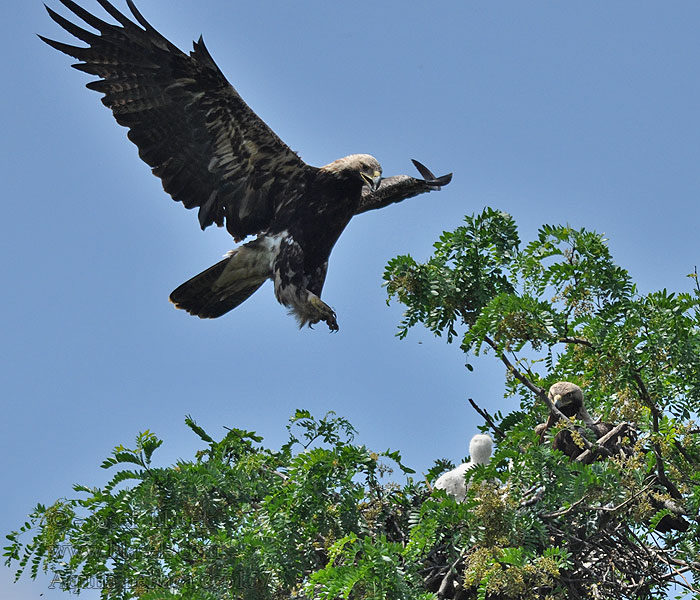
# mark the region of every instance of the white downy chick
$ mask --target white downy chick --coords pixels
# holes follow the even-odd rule
[[[437,489],[443,489],[449,494],[453,496],[459,502],[464,501],[467,489],[465,479],[465,473],[476,465],[481,464],[485,465],[489,463],[492,451],[493,442],[490,436],[483,434],[477,434],[472,437],[469,447],[470,453],[470,458],[469,462],[461,464],[454,469],[440,476],[435,483],[434,487]]]

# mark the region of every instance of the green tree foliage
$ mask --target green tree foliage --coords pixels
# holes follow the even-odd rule
[[[403,593],[418,588],[403,571],[401,555],[409,514],[420,495],[411,481],[403,487],[380,481],[390,464],[406,475],[411,473],[396,452],[375,453],[353,442],[355,431],[347,421],[330,413],[319,421],[301,409],[291,418],[288,443],[276,452],[263,447],[255,433],[233,428],[217,442],[188,416],[186,423],[206,444],[193,461],[181,461],[172,467],[158,468],[152,465],[152,454],[162,443],[150,431],[138,435],[134,449],[118,446],[101,467],[118,471],[103,488],[73,487],[83,497],[57,500],[50,506],[38,505],[20,530],[7,536],[11,543],[6,549],[7,564],[19,563],[18,577],[26,568],[34,578],[42,569],[50,573],[55,586],[72,592],[99,587],[104,598],[187,599],[257,599],[353,596],[378,588],[377,598],[422,598],[421,592]],[[358,552],[358,562],[350,570],[341,563],[352,552]],[[22,541],[32,530],[35,534],[31,541]]]
[[[519,398],[520,410],[492,415],[474,404],[498,446],[492,460],[467,472],[468,492],[463,503],[431,487],[438,475],[453,465],[441,459],[424,477],[414,477],[397,452],[374,452],[354,442],[355,431],[347,421],[331,413],[319,420],[301,409],[290,419],[288,442],[278,450],[266,448],[254,433],[232,428],[218,442],[188,417],[186,423],[205,445],[193,460],[158,468],[151,460],[161,441],[147,431],[138,436],[134,449],[118,446],[102,466],[116,473],[103,488],[74,487],[77,496],[37,506],[21,529],[7,536],[6,563],[35,577],[44,569],[60,587],[74,591],[100,586],[104,599],[352,599],[421,600],[440,599],[663,599],[672,585],[699,598],[700,562],[700,431],[693,420],[700,404],[700,292],[639,294],[627,272],[614,263],[604,239],[596,233],[564,227],[543,226],[535,240],[523,248],[511,216],[488,208],[451,233],[444,233],[425,264],[403,255],[389,262],[385,275],[388,294],[407,307],[398,335],[402,336],[418,323],[450,341],[459,341],[466,358],[489,352],[506,367],[505,393]],[[556,411],[545,391],[556,381],[572,381],[584,389],[588,412],[609,425],[608,434],[565,418],[542,434],[534,428]],[[564,433],[580,448],[574,458],[551,446]]]
[[[499,445],[492,477],[498,483],[501,503],[502,526],[489,538],[460,540],[450,551],[464,590],[475,590],[478,598],[664,598],[671,582],[700,598],[700,529],[697,515],[700,503],[700,431],[693,420],[700,408],[700,289],[696,283],[691,293],[639,293],[627,271],[615,264],[602,235],[565,226],[542,226],[535,240],[522,248],[513,219],[505,213],[486,208],[481,214],[466,218],[463,227],[442,235],[431,258],[423,265],[406,255],[391,260],[384,274],[389,295],[408,307],[398,334],[403,338],[418,322],[450,341],[458,339],[467,358],[489,351],[506,366],[506,393],[520,397],[521,411],[493,417],[475,405],[492,429]],[[545,391],[556,381],[572,381],[584,389],[588,411],[619,434],[608,442],[591,429],[563,420],[543,441],[533,431],[552,407]],[[584,452],[574,460],[551,448],[551,438],[564,426]],[[472,510],[483,510],[485,500],[473,486],[469,493],[478,503]],[[546,560],[555,557],[566,560],[565,568],[556,568]],[[481,527],[494,527],[487,512]],[[423,519],[435,502],[423,504]],[[456,536],[449,534],[449,548]]]

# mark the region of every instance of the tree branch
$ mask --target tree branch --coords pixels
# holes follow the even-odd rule
[[[632,369],[632,375],[634,380],[638,387],[638,390],[644,402],[649,408],[652,414],[652,427],[655,434],[659,435],[659,428],[660,412],[649,392],[638,370]],[[665,464],[658,441],[654,440],[652,445],[656,459],[657,475],[660,482],[676,500],[683,500],[683,496],[673,482],[667,476],[665,470]]]
[[[544,401],[549,410],[550,414],[545,430],[552,426],[556,420],[562,420],[566,423],[573,426],[574,424],[573,420],[564,415],[553,403],[544,389],[536,385],[527,377],[522,372],[517,369],[504,353],[500,351],[496,343],[484,334],[483,339],[489,346],[497,352],[500,359],[504,364],[510,373],[537,396]],[[587,449],[591,449],[591,443],[584,437],[582,437],[583,442]],[[585,425],[595,433],[595,431],[589,422]],[[552,416],[557,418],[554,422],[550,422]]]
[[[485,335],[483,339],[493,350],[497,352],[500,359],[504,364],[510,373],[537,396],[545,402],[549,409],[549,411],[567,422],[571,422],[554,404],[549,398],[545,390],[532,382],[514,366],[503,352],[501,352],[497,345],[492,339]]]
[[[596,443],[592,445],[575,459],[578,462],[583,462],[591,457],[592,451],[598,448],[604,448],[608,441],[609,441],[614,437],[621,437],[623,434],[623,429],[629,428],[629,423],[623,422],[618,425],[605,435],[598,439]]]
[[[492,418],[486,410],[482,409],[474,402],[472,398],[468,398],[468,400],[471,405],[476,411],[486,422],[490,426],[493,431],[495,435],[499,440],[505,438],[505,434],[495,423]]]
[[[566,336],[559,338],[559,341],[563,343],[569,343],[587,346],[592,349],[595,349],[595,346],[591,342],[583,338],[571,337]]]

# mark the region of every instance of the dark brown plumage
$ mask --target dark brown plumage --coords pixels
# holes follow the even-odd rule
[[[569,429],[563,429],[556,434],[552,442],[553,448],[562,452],[571,459],[575,459],[584,452],[585,448],[577,443],[572,433]],[[599,439],[608,433],[613,429],[613,425],[606,423],[595,423],[589,427],[597,439]],[[590,463],[594,461],[598,455],[592,452],[590,459],[583,462]],[[585,436],[585,430],[580,427],[575,427],[581,436]]]
[[[571,382],[561,381],[553,384],[548,391],[548,398],[562,414],[570,419],[580,419],[586,424],[586,428],[592,432],[598,440],[614,428],[611,424],[595,421],[587,411],[585,407],[583,390],[577,385]],[[563,429],[556,434],[552,443],[554,448],[561,451],[571,459],[575,459],[585,451],[577,442],[569,429]],[[550,411],[547,422],[536,426],[535,431],[540,437],[540,442],[544,441],[544,437],[547,431],[559,421],[559,416]],[[581,435],[585,435],[585,430],[579,427],[575,427]],[[595,459],[592,454],[590,463]]]
[[[121,13],[107,0],[96,0],[118,24],[111,24],[95,16],[71,0],[58,0],[98,33],[85,30],[47,7],[51,19],[88,46],[80,47],[40,37],[54,48],[81,61],[73,67],[99,77],[86,86],[105,95],[101,101],[111,109],[117,122],[129,129],[128,138],[138,146],[140,156],[160,179],[166,192],[189,209],[197,207],[201,229],[213,224],[225,227],[237,242],[255,234],[257,238],[232,251],[227,258],[177,288],[170,297],[176,306],[201,317],[218,317],[244,301],[268,278],[274,281],[277,300],[292,310],[301,325],[325,321],[332,330],[338,330],[334,311],[320,299],[331,249],[353,215],[392,204],[450,183],[451,174],[439,178],[414,160],[423,180],[403,175],[381,180],[381,167],[374,157],[356,153],[319,168],[304,163],[245,103],[222,74],[200,38],[187,56],[146,22],[131,0],[126,0],[135,22]]]
[[[626,422],[616,426],[612,424],[594,420],[586,410],[583,392],[578,385],[568,382],[557,382],[550,387],[548,396],[558,410],[567,417],[580,419],[585,422],[586,427],[575,426],[558,431],[552,441],[552,447],[556,450],[560,451],[570,459],[590,464],[597,460],[601,460],[613,455],[630,456],[633,451],[631,446],[623,442],[623,438],[634,440],[634,433]],[[664,533],[675,531],[686,531],[689,527],[689,523],[683,516],[683,512],[674,501],[661,499],[659,492],[662,488],[659,482],[658,489],[649,491],[645,497],[652,507],[658,511],[665,510],[666,512],[656,525],[655,530]],[[547,421],[536,426],[535,431],[539,436],[542,444],[547,430],[560,419],[551,412]],[[588,431],[592,432],[598,444],[587,451],[580,440],[575,439],[574,430],[582,439]]]

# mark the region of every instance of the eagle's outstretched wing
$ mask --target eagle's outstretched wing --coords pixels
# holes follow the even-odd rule
[[[225,227],[238,240],[265,229],[280,203],[296,201],[301,195],[310,172],[317,170],[302,161],[245,103],[219,70],[200,37],[189,56],[181,51],[153,28],[138,11],[131,0],[126,1],[137,23],[130,20],[106,0],[96,0],[119,24],[106,23],[71,0],[59,0],[62,4],[100,34],[95,34],[78,26],[47,7],[50,17],[75,37],[87,43],[87,47],[72,46],[39,36],[50,46],[81,61],[74,68],[98,76],[99,80],[88,83],[87,87],[104,94],[103,103],[111,109],[118,123],[129,128],[128,138],[137,145],[141,157],[162,181],[165,191],[188,208],[199,207],[199,222],[203,229],[213,223]]]
[[[382,208],[389,205],[426,192],[439,190],[441,186],[447,185],[452,180],[452,173],[437,177],[426,167],[416,160],[411,160],[423,178],[419,179],[406,175],[398,175],[383,179],[377,190],[371,191],[368,187],[364,187],[360,204],[355,214],[359,214],[370,210]]]

